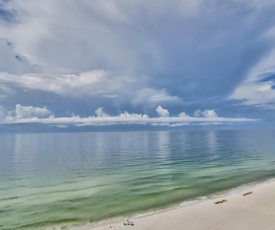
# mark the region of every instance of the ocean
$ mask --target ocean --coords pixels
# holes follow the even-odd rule
[[[221,193],[242,186],[263,181],[275,177],[275,130],[250,130],[248,131],[222,131],[142,132],[41,133],[29,134],[0,134],[0,229],[56,229],[60,227],[70,228],[118,217],[125,217],[150,212]]]

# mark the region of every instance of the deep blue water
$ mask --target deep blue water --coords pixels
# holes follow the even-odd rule
[[[177,204],[253,182],[266,180],[275,176],[275,131],[208,131],[164,132],[134,132],[90,133],[12,134],[0,134],[0,229],[38,229],[57,226],[69,226],[93,222],[119,216],[123,216],[155,210]]]

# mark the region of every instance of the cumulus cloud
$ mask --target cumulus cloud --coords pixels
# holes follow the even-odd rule
[[[119,114],[119,117],[126,118],[144,118],[146,119],[150,117],[146,114],[140,114],[128,113],[127,111],[123,111],[125,112]]]
[[[30,106],[23,106],[19,104],[17,104],[14,112],[15,114],[15,118],[19,120],[22,119],[39,118],[47,118],[53,115],[53,113],[46,108],[47,107],[42,108]]]
[[[109,115],[105,112],[103,111],[103,107],[96,109],[95,113],[97,117],[108,117]]]
[[[21,123],[21,121],[27,120],[51,119],[55,117],[54,116],[52,112],[50,111],[45,107],[42,108],[38,107],[29,106],[25,106],[18,104],[17,104],[15,108],[15,110],[10,111],[5,108],[2,106],[0,106],[0,121],[3,125],[4,124]]]
[[[35,123],[49,125],[53,125],[64,128],[70,126],[80,126],[125,125],[136,125],[167,126],[174,127],[192,124],[201,124],[205,123],[210,124],[221,124],[230,123],[249,122],[257,120],[242,118],[236,118],[216,117],[212,116],[206,117],[191,117],[183,113],[176,117],[169,117],[169,112],[160,106],[157,108],[162,116],[158,117],[150,117],[146,114],[139,114],[124,112],[114,116],[108,115],[103,111],[103,108],[98,108],[95,112],[96,116],[81,117],[77,115],[75,115],[68,117],[55,117],[53,113],[46,108],[47,107],[42,108],[30,106],[23,106],[18,104],[14,111],[7,111],[4,107],[0,107],[0,115],[1,117],[0,122],[7,125],[10,124],[30,124]]]
[[[158,106],[156,110],[156,111],[160,117],[169,117],[169,111],[168,110],[163,108],[160,106]]]
[[[178,116],[178,117],[185,118],[189,117],[185,112],[181,112]]]
[[[213,110],[205,110],[203,111],[199,109],[194,112],[194,117],[202,117],[209,118],[218,117],[217,113]]]

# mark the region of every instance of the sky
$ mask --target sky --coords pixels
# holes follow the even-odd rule
[[[23,0],[0,0],[0,130],[18,130],[18,127],[50,127],[56,130],[64,130],[72,128],[78,130],[85,129],[92,130],[96,127],[145,127],[152,129],[159,127],[171,128],[198,127],[275,127],[275,38],[275,1],[269,0],[168,0],[149,1],[145,0],[77,0],[49,0],[45,1]]]

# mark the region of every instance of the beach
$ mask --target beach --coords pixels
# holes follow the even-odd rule
[[[144,216],[129,218],[129,221],[133,222],[134,226],[123,224],[125,220],[121,220],[113,222],[109,221],[99,225],[82,227],[81,230],[104,230],[108,229],[155,230],[164,230],[171,229],[176,230],[180,229],[197,230],[212,230],[216,229],[231,230],[257,229],[266,230],[271,230],[275,229],[275,181],[271,180],[242,190],[232,194],[232,193],[188,206],[178,207],[171,210],[167,210]]]

